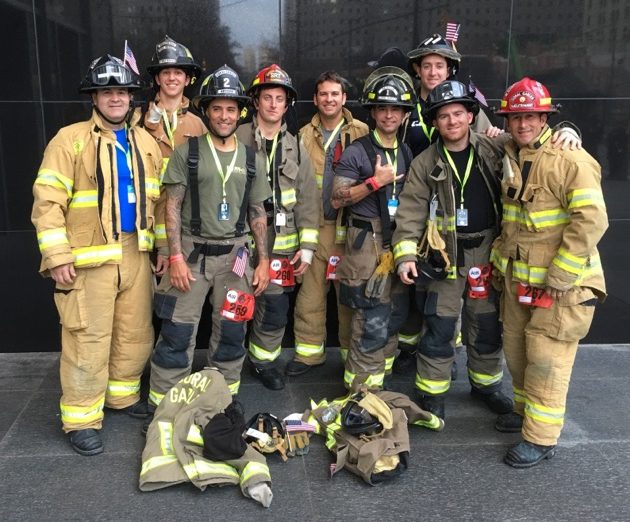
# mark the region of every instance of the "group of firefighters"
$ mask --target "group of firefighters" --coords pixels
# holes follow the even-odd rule
[[[285,375],[298,376],[325,362],[327,294],[332,283],[337,298],[339,343],[345,364],[344,383],[349,391],[386,388],[396,356],[416,361],[415,399],[422,408],[443,420],[460,325],[472,395],[498,415],[495,428],[504,432],[521,432],[523,441],[508,450],[504,462],[516,468],[530,467],[553,455],[564,422],[566,398],[578,342],[588,333],[596,303],[607,295],[596,246],[608,226],[598,163],[582,149],[578,133],[569,122],[550,129],[547,118],[557,111],[545,86],[527,77],[507,88],[497,114],[505,116],[507,132],[492,126],[480,107],[473,88],[454,79],[462,57],[441,35],[432,35],[407,54],[409,70],[382,64],[366,79],[360,101],[369,114],[370,126],[355,119],[346,107],[346,81],[334,71],[319,75],[312,99],[318,112],[297,134],[288,129],[285,116],[298,97],[290,76],[275,64],[260,70],[246,90],[235,71],[225,64],[204,79],[188,48],[168,37],[158,44],[148,69],[156,94],[147,104],[132,110],[133,92],[141,88],[140,78],[121,60],[108,54],[93,61],[79,89],[92,97],[91,119],[62,128],[47,146],[35,183],[32,215],[42,256],[41,273],[55,280],[54,297],[62,325],[60,420],[74,450],[85,456],[103,452],[100,430],[106,407],[145,419],[145,429],[168,391],[191,372],[198,326],[206,299],[212,305],[212,327],[207,364],[221,371],[234,398],[238,394],[244,358],[249,357],[253,374],[269,389],[282,390]],[[300,283],[294,310],[295,355],[282,372],[278,363],[295,283]],[[514,402],[501,391],[504,353],[513,382]],[[150,358],[149,398],[140,399],[140,378]],[[185,87],[200,84],[192,101],[183,96]],[[153,313],[161,320],[161,330],[154,344]],[[246,110],[253,114],[250,122],[239,125]],[[154,291],[154,274],[162,278]]]

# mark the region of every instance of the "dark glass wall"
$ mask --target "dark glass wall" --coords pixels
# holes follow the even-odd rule
[[[62,126],[89,117],[89,106],[76,89],[92,58],[107,52],[120,56],[127,39],[142,70],[149,62],[155,43],[167,35],[186,44],[208,72],[225,63],[237,69],[246,85],[258,68],[276,61],[290,72],[301,96],[295,109],[302,124],[313,114],[311,99],[314,79],[324,70],[336,69],[351,81],[350,98],[355,99],[370,69],[368,62],[377,58],[386,47],[399,46],[405,53],[433,32],[443,33],[447,20],[462,24],[457,48],[464,56],[459,79],[471,77],[492,104],[496,104],[506,86],[527,74],[543,82],[563,108],[561,117],[577,123],[583,132],[585,148],[602,164],[603,184],[611,226],[600,246],[610,294],[599,310],[587,342],[630,342],[621,318],[630,318],[630,281],[624,261],[630,253],[630,190],[628,155],[630,140],[630,3],[618,0],[418,0],[186,0],[0,0],[0,41],[4,50],[0,100],[0,268],[3,293],[0,308],[6,333],[0,351],[45,351],[59,348],[57,317],[52,301],[52,284],[38,275],[39,256],[34,231],[30,223],[31,187],[46,143]]]

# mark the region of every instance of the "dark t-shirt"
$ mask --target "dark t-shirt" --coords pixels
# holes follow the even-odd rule
[[[464,187],[464,207],[468,212],[468,226],[457,226],[457,232],[462,233],[471,233],[478,232],[495,226],[495,217],[492,197],[486,184],[477,166],[477,158],[473,158],[473,164],[470,175]],[[469,153],[471,146],[469,145],[465,150],[457,152],[448,151],[458,171],[460,177],[463,181],[469,157]],[[461,205],[461,184],[454,175],[453,178],[453,185],[457,210]]]

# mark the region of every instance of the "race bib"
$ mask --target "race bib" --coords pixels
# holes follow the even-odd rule
[[[326,273],[326,280],[336,280],[337,278],[336,270],[342,258],[336,255],[332,255],[329,259],[327,264]]]
[[[490,286],[490,279],[492,272],[492,267],[489,263],[484,265],[474,266],[470,268],[467,278],[468,286],[468,296],[473,299],[484,299],[488,297]]]
[[[270,282],[280,286],[287,287],[295,285],[295,281],[293,265],[291,265],[288,259],[272,259],[270,263],[270,269],[269,274],[270,278]]]
[[[254,296],[251,294],[237,290],[229,289],[226,294],[222,309],[220,313],[222,317],[235,322],[245,322],[251,320],[254,314],[255,300]]]
[[[543,308],[550,308],[553,303],[553,298],[542,289],[530,286],[520,282],[517,288],[517,294],[518,302],[522,305]]]

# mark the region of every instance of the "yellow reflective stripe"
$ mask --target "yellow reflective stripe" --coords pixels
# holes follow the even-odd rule
[[[504,257],[499,254],[499,250],[492,247],[490,255],[490,261],[493,265],[498,270],[505,275],[506,269],[507,271],[508,258]]]
[[[340,357],[343,363],[344,362],[347,360],[348,354],[348,348],[345,348],[341,347],[340,350]]]
[[[448,271],[447,279],[449,279],[453,280],[457,279],[457,274],[454,266],[451,266]]]
[[[157,239],[167,239],[165,224],[161,223],[160,224],[156,224],[154,227],[154,232],[156,240]]]
[[[398,342],[400,343],[414,346],[417,345],[421,337],[421,333],[419,331],[419,333],[408,335],[402,333],[398,333]]]
[[[223,476],[235,479],[237,482],[239,479],[239,475],[237,470],[233,467],[225,463],[194,459],[194,462],[183,466],[184,470],[189,478],[190,480],[197,478],[202,475],[219,476]]]
[[[133,395],[137,394],[140,390],[140,380],[132,381],[115,381],[109,380],[107,388],[107,394],[111,396],[122,397]]]
[[[570,221],[568,213],[563,208],[558,208],[554,209],[550,209],[536,212],[528,212],[523,209],[525,219],[529,219],[537,229],[555,226],[561,224],[565,224]]]
[[[293,249],[297,248],[299,244],[298,239],[298,233],[282,235],[276,235],[274,242],[273,250],[283,250],[293,248]]]
[[[59,228],[49,229],[38,233],[37,236],[39,247],[42,252],[46,249],[54,246],[63,245],[70,245],[67,236],[67,231],[65,227],[61,227]]]
[[[437,229],[442,232],[450,231],[454,231],[456,229],[456,225],[455,216],[448,216],[446,230],[444,228],[444,220],[442,216],[437,216],[435,221]]]
[[[66,191],[68,198],[72,198],[72,192],[74,184],[73,180],[63,175],[59,172],[51,169],[44,168],[39,170],[35,183],[36,184],[51,186],[63,189]]]
[[[263,463],[254,461],[250,461],[243,469],[241,473],[240,480],[240,484],[244,484],[254,476],[257,475],[263,475],[267,480],[271,481],[270,473],[269,469],[267,465]]]
[[[393,356],[385,358],[385,372],[391,371],[392,369],[395,358],[395,356]]]
[[[600,190],[590,189],[577,189],[568,193],[568,208],[572,209],[590,205],[604,205],[604,200],[603,195]]]
[[[64,424],[82,424],[102,419],[103,415],[104,399],[103,397],[93,404],[88,406],[74,406],[66,405],[60,402],[61,419]]]
[[[393,248],[394,260],[396,260],[403,256],[408,255],[416,256],[417,250],[417,242],[409,240],[404,240],[395,244]]]
[[[96,207],[98,203],[97,195],[98,196],[97,190],[84,190],[80,191],[76,191],[72,196],[71,201],[69,205],[70,208],[81,208]]]
[[[289,188],[281,191],[281,202],[284,207],[291,205],[296,203],[297,199],[296,198],[296,192],[294,188]]]
[[[158,427],[160,435],[160,445],[163,455],[170,455],[174,454],[173,443],[173,425],[171,422],[163,421],[158,421]]]
[[[444,393],[448,391],[450,387],[450,380],[444,380],[440,381],[422,378],[420,375],[416,373],[415,386],[422,391],[435,395]]]
[[[344,384],[345,382],[347,388],[350,388],[353,382],[357,375],[347,369],[344,372]]]
[[[140,229],[138,232],[138,245],[140,250],[153,250],[155,242],[155,236],[153,232],[149,230],[144,229]]]
[[[335,242],[338,243],[344,243],[347,236],[347,227],[343,226],[336,226],[335,231]]]
[[[323,186],[323,174],[316,173],[315,176],[318,189],[320,189],[321,190]]]
[[[503,221],[510,222],[519,222],[521,217],[521,208],[519,205],[507,204],[507,203],[503,205],[503,211],[502,215]]]
[[[200,427],[196,424],[192,424],[189,429],[186,440],[190,442],[199,446],[203,446],[204,442]]]
[[[584,268],[581,274],[576,281],[574,285],[579,285],[587,278],[597,274],[602,274],[601,262],[598,254],[595,254],[588,259]]]
[[[555,408],[544,406],[527,399],[525,406],[525,415],[530,418],[534,419],[547,424],[551,424],[562,425],[564,421],[565,408]]]
[[[341,429],[341,416],[342,415],[338,414],[334,421],[326,426],[326,440],[325,445],[330,451],[336,444],[335,432]]]
[[[156,406],[158,406],[161,402],[165,396],[165,394],[163,394],[159,393],[152,389],[149,390],[149,395],[148,399],[150,403]]]
[[[302,356],[306,357],[310,357],[322,354],[324,353],[324,345],[323,343],[319,345],[303,343],[296,343],[295,348],[295,353]]]
[[[238,394],[241,382],[240,380],[228,385],[228,388],[230,392],[233,396]]]
[[[568,252],[568,250],[563,247],[561,247],[552,261],[553,264],[574,275],[581,275],[588,257],[584,257],[576,256]]]
[[[122,260],[122,246],[119,244],[115,244],[111,245],[104,245],[85,247],[72,249],[72,253],[74,256],[74,264],[78,267],[100,262],[113,261],[118,261]]]
[[[526,403],[526,399],[525,392],[519,388],[513,387],[514,398],[514,402],[516,403],[520,403],[524,404]]]
[[[252,356],[257,359],[263,361],[274,361],[280,356],[281,352],[281,347],[280,345],[271,351],[269,351],[258,345],[250,341],[249,344],[249,351]]]
[[[149,459],[142,464],[141,476],[154,469],[167,465],[174,463],[178,463],[177,457],[173,455],[166,456],[159,456],[153,457]]]
[[[469,367],[468,373],[470,380],[474,383],[480,386],[490,386],[497,383],[501,382],[503,376],[503,372],[501,371],[497,374],[493,375],[474,372]]]
[[[435,415],[430,413],[431,417],[430,420],[417,420],[412,423],[414,425],[423,427],[434,430],[439,431],[444,428],[444,421]]]
[[[513,260],[512,272],[513,278],[519,281],[534,285],[542,285],[546,283],[548,268],[529,266],[525,263],[526,262]]]
[[[385,375],[384,372],[382,373],[369,375],[367,378],[364,382],[368,387],[382,387],[384,380]]]
[[[160,171],[160,177],[159,179],[161,184],[170,158],[166,157],[165,156],[162,160],[162,163]]]
[[[160,181],[156,178],[145,178],[145,186],[146,194],[149,196],[159,197],[160,193]]]
[[[318,243],[319,235],[319,229],[303,228],[300,231],[300,243]]]

